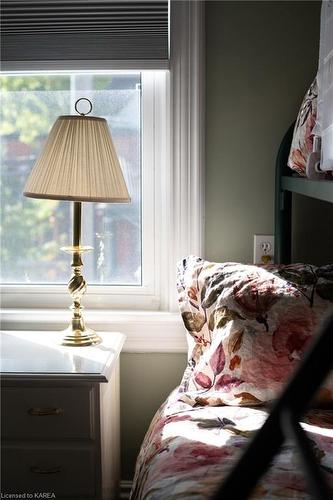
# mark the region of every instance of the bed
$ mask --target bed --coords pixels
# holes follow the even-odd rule
[[[293,131],[293,125],[284,136],[277,158],[276,175],[275,256],[279,265],[257,267],[231,263],[210,263],[193,256],[184,259],[178,266],[179,305],[189,339],[188,365],[181,383],[157,412],[144,439],[138,459],[131,496],[132,500],[231,498],[251,498],[333,498],[333,380],[327,377],[319,390],[315,390],[330,368],[330,338],[326,331],[326,345],[310,355],[321,341],[316,333],[321,328],[333,332],[332,308],[333,296],[333,266],[290,265],[291,230],[291,197],[294,192],[333,203],[333,181],[311,180],[292,176],[286,165]],[[299,439],[302,454],[291,439],[286,439],[277,423],[281,419],[281,404],[288,398],[291,406],[297,403],[296,416],[301,425],[293,425],[293,414],[285,418],[288,437],[305,433],[307,440]],[[309,491],[308,476],[313,476],[313,489]],[[307,408],[312,391],[316,396]],[[296,382],[287,383],[296,372]],[[317,485],[319,474],[324,486]],[[319,468],[310,461],[314,456]],[[328,325],[322,326],[325,317]],[[273,458],[272,467],[267,467]]]

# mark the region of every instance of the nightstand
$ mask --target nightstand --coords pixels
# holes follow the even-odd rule
[[[1,493],[26,493],[25,498],[35,498],[35,493],[54,493],[48,498],[90,500],[107,500],[117,498],[120,462],[119,395],[119,356],[125,337],[122,333],[102,333],[103,343],[92,347],[63,347],[59,345],[62,334],[53,332],[26,332],[2,331],[1,336],[1,412],[2,468]]]

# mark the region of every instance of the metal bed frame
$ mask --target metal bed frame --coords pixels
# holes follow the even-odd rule
[[[333,366],[333,314],[324,324],[320,333],[310,349],[306,354],[292,378],[275,404],[262,428],[258,431],[246,450],[214,496],[214,500],[242,500],[248,498],[260,478],[270,466],[274,457],[279,451],[286,438],[292,438],[298,447],[309,491],[312,497],[317,500],[329,500],[333,498],[333,493],[329,488],[315,457],[308,439],[299,422],[321,384]],[[277,263],[289,263],[291,259],[292,216],[291,212],[293,192],[333,203],[333,181],[314,181],[303,178],[292,177],[291,170],[286,166],[294,127],[293,123],[285,135],[278,152],[276,166],[275,223],[275,257]]]
[[[310,197],[331,203],[333,203],[333,181],[319,180],[312,180],[292,175],[292,171],[287,165],[288,158],[295,124],[293,123],[288,130],[283,138],[277,154],[275,177],[275,262],[286,264],[291,262],[292,208],[292,194],[295,193]]]

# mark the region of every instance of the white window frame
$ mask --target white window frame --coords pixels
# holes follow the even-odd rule
[[[129,287],[114,287],[112,291],[107,289],[102,301],[101,286],[89,286],[84,301],[86,322],[92,327],[102,331],[120,330],[127,335],[124,352],[186,352],[186,344],[183,325],[178,310],[176,296],[176,261],[190,253],[204,256],[204,188],[205,84],[205,65],[204,0],[170,0],[170,28],[171,32],[170,71],[165,74],[164,87],[157,82],[163,73],[155,73],[157,80],[150,82],[155,87],[154,98],[148,102],[144,112],[153,111],[155,123],[149,134],[154,138],[155,150],[150,152],[153,177],[144,179],[154,188],[156,212],[147,213],[146,229],[154,228],[155,242],[149,249],[149,256],[154,255],[154,262],[148,261],[154,273],[154,283],[147,283],[141,294],[129,295]],[[35,293],[32,307],[26,309],[21,305],[26,298],[18,289],[9,291],[5,285],[2,300],[2,329],[61,330],[70,314],[63,309],[71,303],[65,285],[61,289],[52,309],[42,308],[43,297]],[[143,199],[143,210],[149,211],[148,201]]]
[[[88,288],[83,300],[86,307],[96,309],[112,308],[149,309],[160,309],[159,298],[158,262],[159,258],[157,241],[160,241],[155,235],[157,228],[156,219],[158,219],[161,208],[160,200],[159,185],[155,180],[156,172],[155,165],[159,165],[164,170],[165,156],[161,154],[161,148],[166,149],[164,142],[166,115],[160,110],[165,110],[165,100],[167,73],[162,71],[145,71],[141,73],[142,93],[142,195],[142,285],[108,285],[88,284]],[[71,301],[67,291],[67,284],[41,284],[1,284],[2,308],[66,308]],[[68,280],[71,274],[70,260],[68,260]]]

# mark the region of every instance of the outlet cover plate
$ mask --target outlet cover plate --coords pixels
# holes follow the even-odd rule
[[[274,263],[274,235],[262,235],[254,234],[254,264],[267,264]]]

